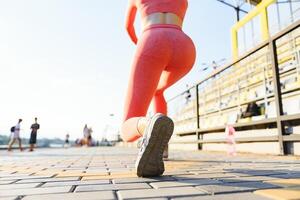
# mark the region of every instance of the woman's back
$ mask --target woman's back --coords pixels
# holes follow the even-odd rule
[[[183,21],[185,15],[188,4],[187,0],[134,0],[136,4],[136,5],[140,11],[142,16],[143,17],[153,13],[159,12],[163,12],[173,13],[180,17]]]

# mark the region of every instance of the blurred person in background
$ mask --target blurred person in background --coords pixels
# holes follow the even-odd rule
[[[22,143],[20,136],[20,124],[22,121],[22,119],[19,119],[17,124],[15,126],[11,127],[11,139],[8,145],[8,151],[11,151],[12,146],[15,142],[17,140],[19,144],[19,147],[20,151],[23,151],[22,146],[21,142]]]
[[[70,135],[68,134],[66,134],[64,146],[66,148],[70,147],[70,144],[69,139]]]
[[[37,139],[37,132],[40,128],[40,126],[37,122],[37,118],[35,118],[35,123],[31,125],[31,133],[29,142],[30,146],[29,152],[30,150],[31,152],[35,150],[34,149]]]

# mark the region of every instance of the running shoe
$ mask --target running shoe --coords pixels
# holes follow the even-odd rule
[[[163,157],[163,153],[173,133],[174,128],[174,124],[172,120],[168,117],[162,114],[158,113],[153,116],[145,130],[144,136],[143,136],[140,150],[135,164],[138,177],[151,177],[158,176],[162,175],[165,170],[164,166]]]

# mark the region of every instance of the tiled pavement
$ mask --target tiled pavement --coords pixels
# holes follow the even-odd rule
[[[164,176],[153,178],[137,178],[134,172],[134,162],[137,150],[132,148],[108,147],[103,148],[40,149],[32,153],[15,151],[11,153],[0,151],[0,200],[7,200],[53,200],[73,200],[80,199],[84,200],[111,199],[171,199],[177,200],[181,199],[218,200],[256,200],[279,199],[300,199],[300,157],[279,157],[274,156],[242,155],[231,157],[221,153],[196,152],[178,151],[171,152],[170,160],[166,162],[166,171]]]

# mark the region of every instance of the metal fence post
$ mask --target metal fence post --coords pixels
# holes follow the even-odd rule
[[[271,56],[272,67],[273,75],[274,89],[275,107],[276,105],[277,120],[278,140],[280,149],[280,153],[281,155],[285,155],[285,148],[283,140],[283,136],[285,132],[284,127],[281,120],[281,116],[285,113],[283,113],[282,96],[281,90],[280,77],[278,63],[277,51],[276,44],[276,40],[270,40],[269,43],[270,50]]]
[[[203,139],[202,138],[199,132],[198,131],[200,128],[200,123],[199,108],[199,85],[197,84],[195,89],[197,90],[195,90],[196,96],[196,112],[197,128],[196,132],[197,138],[197,142],[199,139]],[[202,148],[202,144],[198,143],[198,149],[201,150]]]

